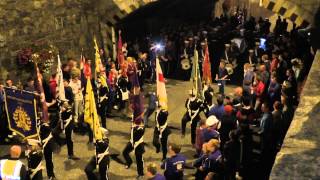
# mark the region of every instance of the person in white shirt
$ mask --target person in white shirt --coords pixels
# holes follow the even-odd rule
[[[74,122],[77,123],[79,122],[79,117],[82,115],[83,111],[83,96],[82,92],[81,81],[80,81],[78,76],[76,76],[72,78],[69,85],[72,89],[72,90],[74,97],[74,102],[73,106],[74,114]]]

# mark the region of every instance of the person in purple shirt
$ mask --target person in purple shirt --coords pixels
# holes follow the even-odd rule
[[[158,173],[157,172],[157,168],[155,164],[153,163],[152,163],[147,166],[146,177],[147,180],[166,180],[166,178],[162,175]]]
[[[170,158],[166,159],[161,165],[161,169],[165,169],[164,174],[165,178],[169,180],[183,180],[184,173],[184,169],[186,162],[186,157],[180,154],[181,149],[182,148],[177,145],[173,144],[169,146],[169,154]]]
[[[193,166],[197,168],[197,171],[195,175],[195,179],[197,180],[201,180],[205,179],[206,175],[210,172],[221,173],[221,169],[222,155],[220,150],[219,149],[220,145],[218,140],[214,139],[213,139],[203,145],[203,153],[201,157],[196,160],[193,164]]]
[[[209,110],[208,116],[209,116],[213,115],[217,117],[217,119],[221,121],[221,119],[225,112],[224,109],[224,97],[222,95],[218,95],[217,99],[217,103],[219,103],[213,107]]]

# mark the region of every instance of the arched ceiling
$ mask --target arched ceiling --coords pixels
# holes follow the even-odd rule
[[[100,15],[104,15],[106,18],[106,22],[110,24],[116,24],[120,20],[126,17],[130,14],[135,14],[143,7],[150,3],[154,6],[161,6],[166,8],[164,9],[169,9],[174,10],[173,8],[175,7],[188,5],[188,0],[97,0],[98,4],[97,6]],[[262,1],[264,7],[276,13],[289,18],[298,24],[307,23],[312,23],[314,14],[316,10],[320,5],[320,0],[261,0]],[[233,1],[246,1],[250,3],[255,3],[261,1],[259,0],[230,0]],[[198,4],[206,1],[200,0],[189,1],[194,4]],[[226,0],[219,0],[222,1]]]

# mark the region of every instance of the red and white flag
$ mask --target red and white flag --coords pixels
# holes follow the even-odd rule
[[[203,81],[211,83],[212,82],[211,71],[211,66],[209,54],[208,45],[206,45],[205,52],[204,60],[203,65]]]
[[[168,108],[167,101],[168,103],[166,90],[165,83],[165,79],[160,65],[159,60],[160,59],[156,58],[156,68],[157,88],[157,94],[159,102],[160,107],[166,109]]]

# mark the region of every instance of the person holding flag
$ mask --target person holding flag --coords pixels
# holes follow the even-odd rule
[[[195,145],[196,133],[196,129],[197,125],[200,120],[200,113],[203,109],[202,93],[201,88],[202,88],[200,74],[199,69],[198,56],[198,52],[195,46],[194,50],[194,54],[192,70],[191,79],[190,79],[192,83],[193,88],[189,92],[190,97],[186,100],[185,106],[187,110],[187,111],[183,117],[181,122],[182,136],[184,136],[185,135],[186,123],[191,120],[191,141],[192,145]]]
[[[42,158],[43,154],[40,145],[40,141],[39,141],[35,139],[27,139],[27,147],[25,153],[25,154],[27,157],[28,167],[28,171],[29,179],[32,180],[42,180],[43,178],[42,172],[43,168],[42,163]]]
[[[109,140],[107,136],[108,136],[108,130],[105,129],[100,127],[99,131],[101,131],[103,138],[96,141],[96,156],[92,157],[88,164],[86,165],[85,170],[86,175],[89,180],[94,179],[96,179],[96,175],[92,172],[98,167],[99,170],[100,180],[109,180],[108,175],[107,170],[108,172],[110,162],[109,149]]]
[[[138,174],[137,179],[143,179],[144,174],[143,153],[145,152],[144,145],[144,137],[145,128],[143,122],[144,107],[143,106],[143,97],[140,91],[139,83],[137,74],[135,71],[133,74],[133,80],[132,85],[133,85],[131,97],[133,113],[131,132],[130,135],[131,135],[130,139],[122,153],[126,163],[125,169],[131,168],[130,167],[132,163],[132,160],[129,154],[129,153],[133,151],[135,152],[137,167],[137,172]]]
[[[97,78],[98,98],[99,115],[100,115],[102,127],[106,128],[106,122],[107,108],[108,100],[109,88],[107,83],[106,70],[102,63],[99,48],[97,42],[95,37],[94,36],[95,50],[95,62],[96,67],[95,71]]]
[[[131,137],[125,148],[122,153],[126,163],[125,169],[129,169],[132,163],[132,160],[129,154],[130,152],[134,151],[136,159],[137,167],[137,172],[138,174],[137,179],[143,179],[144,173],[143,153],[145,152],[144,146],[144,142],[143,138],[145,130],[143,123],[143,119],[141,117],[137,119],[135,119],[132,123],[131,131],[130,135]]]
[[[167,95],[165,85],[165,81],[160,64],[158,58],[156,58],[156,64],[157,90],[157,94],[159,101],[159,107],[156,113],[156,117],[155,122],[156,120],[156,126],[154,130],[153,143],[153,144],[156,148],[156,152],[159,153],[160,151],[160,146],[161,144],[163,156],[161,160],[165,160],[167,155],[167,143],[168,137],[171,133],[167,123],[168,112],[167,101]]]
[[[100,179],[104,180],[108,179],[107,172],[109,165],[109,141],[107,138],[107,130],[103,128],[100,127],[99,117],[98,117],[95,100],[91,82],[90,80],[87,80],[86,90],[85,103],[85,107],[84,118],[85,122],[89,124],[90,126],[95,144],[96,149],[96,153],[95,157],[91,159],[91,160],[88,164],[85,169],[88,179],[92,179],[93,174],[92,172],[98,165],[99,169]]]
[[[65,90],[65,86],[64,86],[66,82],[64,82],[61,66],[60,56],[58,54],[58,60],[57,75],[58,79],[57,92],[57,97],[59,108],[59,117],[60,123],[59,132],[61,132],[61,130],[65,133],[68,152],[68,159],[77,160],[81,159],[80,158],[74,155],[73,146],[72,136],[72,132],[74,128],[74,122],[72,114],[73,114],[72,109],[71,103],[67,103],[70,101],[71,102],[74,100],[70,99],[70,100],[65,97],[72,98],[74,97],[69,97]],[[57,139],[59,139],[59,136],[55,135],[53,136]]]

